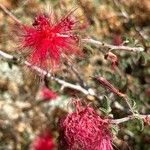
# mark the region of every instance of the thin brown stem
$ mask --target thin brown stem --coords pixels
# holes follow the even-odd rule
[[[16,22],[19,24],[21,24],[21,22],[18,18],[17,20],[17,17],[10,12],[6,7],[1,4],[0,3],[0,7],[5,13],[6,14]]]
[[[123,118],[117,119],[112,119],[111,122],[113,124],[118,124],[126,122],[130,120],[132,120],[136,118],[136,116],[131,115]],[[138,115],[141,119],[146,120],[147,120],[147,124],[149,120],[150,122],[150,114],[146,115]]]
[[[129,102],[127,95],[122,93],[108,81],[104,78],[102,77],[92,77],[93,79],[97,81],[103,86],[107,89],[111,91],[113,93],[124,99],[128,106],[133,115],[135,115],[135,113],[130,103]]]
[[[58,78],[51,75],[51,73],[44,70],[32,64],[27,61],[26,61],[22,62],[22,63],[27,66],[33,70],[34,70],[38,73],[43,76],[45,76],[50,79],[55,81],[64,87],[66,87],[79,91],[84,94],[86,95],[90,95],[93,96],[98,97],[95,93],[93,89],[89,88],[90,89],[85,89],[85,88],[77,84],[73,84]],[[5,53],[5,52],[0,50],[0,56],[5,59],[9,61],[13,61],[16,60],[17,62],[17,58],[9,54]]]
[[[90,39],[82,39],[83,44],[84,43],[87,43],[98,46],[102,48],[106,48],[112,51],[113,50],[119,50],[133,52],[139,52],[144,51],[144,48],[142,47],[136,47],[122,46],[123,45],[117,46],[105,43],[92,39],[88,38]]]

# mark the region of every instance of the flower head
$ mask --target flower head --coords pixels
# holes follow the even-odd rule
[[[73,11],[71,11],[65,16],[61,18],[58,22],[54,21],[52,21],[52,15],[48,16],[41,14],[34,18],[34,20],[32,26],[28,26],[26,25],[22,26],[22,33],[20,37],[21,41],[21,50],[26,53],[28,60],[31,64],[35,65],[44,69],[46,69],[49,67],[53,68],[54,67],[58,66],[62,57],[67,57],[74,54],[79,56],[79,54],[81,54],[80,50],[78,46],[79,38],[75,35],[74,30],[76,26],[77,29],[77,24],[79,23],[72,15]]]
[[[108,120],[105,120],[100,117],[95,111],[95,110],[88,106],[84,107],[81,107],[79,102],[77,102],[76,105],[76,111],[72,113],[67,115],[65,118],[60,120],[60,146],[64,148],[66,150],[80,150],[78,149],[87,150],[112,150],[112,146],[111,143],[112,137],[109,130],[109,125]]]
[[[51,90],[46,87],[42,87],[39,92],[39,98],[43,100],[47,100],[45,101],[55,99],[57,98],[57,94],[53,91]]]
[[[44,133],[38,136],[32,141],[31,146],[31,150],[53,150],[55,146],[52,140],[52,138],[50,134],[48,133],[50,132],[44,132]]]
[[[111,61],[112,69],[115,70],[118,63],[118,60],[117,56],[113,53],[109,51],[110,52],[106,53],[105,57],[106,59]]]

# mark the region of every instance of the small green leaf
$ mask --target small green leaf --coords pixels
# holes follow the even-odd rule
[[[130,98],[128,99],[130,104],[132,108],[132,109],[136,111],[136,103],[134,99]]]
[[[113,135],[118,134],[119,130],[119,129],[118,125],[112,125],[112,129],[111,127],[112,133]]]
[[[143,131],[144,127],[144,123],[142,118],[139,117],[141,116],[136,115],[135,118],[138,122],[139,127],[140,131]]]
[[[103,107],[98,108],[105,114],[108,115],[112,110],[110,106],[110,101],[108,97],[106,96],[104,96],[103,103]]]
[[[104,96],[104,106],[108,113],[110,113],[112,110],[110,106],[110,99],[106,96]]]
[[[99,108],[101,112],[102,111],[104,114],[108,114],[107,110],[104,108],[101,107]]]
[[[141,60],[142,65],[146,65],[149,61],[150,63],[150,58],[149,54],[148,54],[144,52],[140,52],[138,55],[138,60]]]

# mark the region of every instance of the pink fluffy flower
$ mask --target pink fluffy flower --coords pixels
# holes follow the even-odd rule
[[[78,27],[79,21],[77,21],[73,15],[73,11],[70,11],[67,15],[63,16],[59,21],[53,20],[54,17],[52,15],[48,16],[41,14],[34,18],[34,20],[32,26],[25,25],[21,27],[21,32],[22,34],[18,37],[20,37],[21,47],[21,51],[25,53],[27,56],[28,60],[31,64],[35,65],[44,69],[48,69],[50,67],[51,69],[57,66],[59,66],[61,57],[62,58],[69,58],[70,55],[76,55],[80,56],[81,52],[78,46],[79,44],[79,38],[75,35],[74,30],[79,28]]]
[[[51,134],[50,136],[49,132],[46,132],[38,136],[32,141],[31,146],[31,150],[53,150],[55,146],[52,139]]]
[[[81,107],[79,102],[77,102],[76,105],[76,111],[67,115],[66,117],[60,120],[60,138],[59,136],[60,147],[64,149],[65,150],[112,150],[112,143],[111,145],[112,138],[111,134],[109,130],[109,124],[108,120],[105,120],[100,117],[93,108],[89,107],[90,106],[82,107]]]
[[[47,100],[45,101],[55,99],[57,98],[57,94],[53,91],[49,89],[46,87],[42,87],[40,90],[39,94],[39,98],[43,100]]]

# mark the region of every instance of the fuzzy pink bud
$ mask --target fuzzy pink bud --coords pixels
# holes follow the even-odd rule
[[[55,99],[57,98],[57,94],[53,91],[51,90],[46,87],[42,87],[39,92],[39,98],[43,100],[47,100],[45,101]]]
[[[112,150],[112,146],[111,144],[112,138],[111,134],[109,130],[109,124],[108,120],[103,119],[98,115],[94,109],[88,106],[82,107],[79,102],[76,102],[76,111],[67,115],[65,118],[60,120],[60,147],[65,150],[90,150]]]
[[[31,145],[31,150],[53,150],[55,146],[52,139],[51,134],[50,136],[49,132],[45,132],[35,138],[32,142]]]

